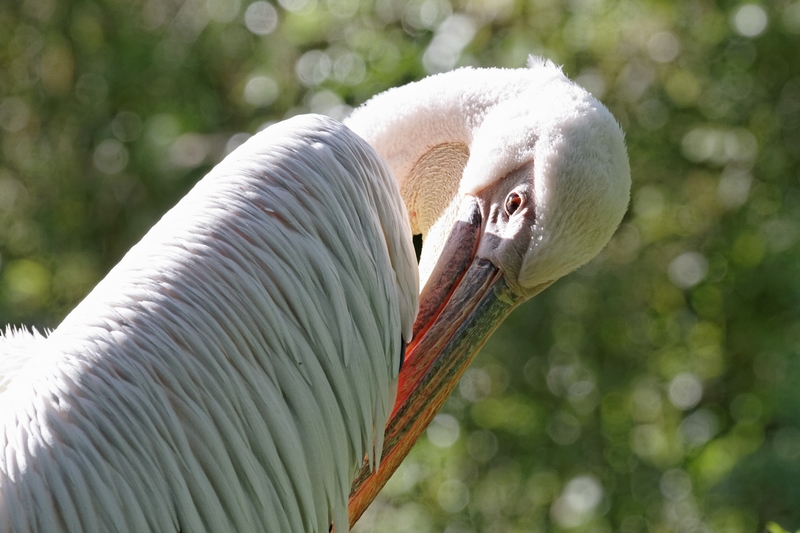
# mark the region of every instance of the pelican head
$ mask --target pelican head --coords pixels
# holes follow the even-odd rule
[[[591,259],[605,246],[623,217],[629,200],[630,172],[623,132],[611,114],[595,97],[569,79],[553,63],[532,57],[526,69],[462,69],[434,76],[376,96],[354,112],[346,124],[364,138],[386,159],[400,186],[413,232],[423,235],[420,308],[401,374],[395,410],[386,429],[383,464],[377,473],[363,468],[351,495],[351,521],[355,520],[402,459],[449,395],[463,371],[494,329],[516,306]]]

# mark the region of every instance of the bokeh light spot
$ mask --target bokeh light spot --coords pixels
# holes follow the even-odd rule
[[[607,86],[601,72],[596,69],[585,69],[575,77],[575,82],[579,84],[597,98],[602,99],[606,92]]]
[[[231,136],[226,143],[225,148],[225,153],[226,155],[232,152],[237,148],[246,142],[251,136],[251,134],[244,132],[240,132]]]
[[[0,126],[6,131],[12,133],[22,130],[28,123],[30,115],[29,108],[21,98],[10,97],[3,100],[0,104]]]
[[[691,373],[681,373],[674,377],[671,381],[668,388],[668,395],[671,403],[679,409],[684,410],[690,409],[698,404],[702,398],[703,392],[702,384],[699,378],[695,375]]]
[[[668,453],[668,445],[667,438],[663,430],[659,425],[653,424],[643,424],[635,427],[630,433],[630,447],[638,456],[651,462],[656,463]]]
[[[170,148],[169,153],[170,162],[175,166],[179,168],[193,168],[198,166],[204,162],[209,153],[210,146],[205,136],[195,133],[187,133],[177,138]]]
[[[696,252],[686,252],[673,259],[668,268],[668,274],[671,281],[678,287],[684,289],[690,288],[698,284],[705,278],[708,271],[708,265],[707,261],[703,255]]]
[[[783,22],[786,30],[791,33],[800,34],[800,1],[796,1],[787,5],[784,10]]]
[[[679,432],[684,441],[691,446],[701,446],[712,439],[717,433],[719,426],[718,418],[711,410],[705,409],[698,409],[683,420],[679,427]]]
[[[551,516],[558,525],[565,528],[572,528],[580,526],[591,520],[603,497],[603,487],[597,479],[589,475],[574,477],[566,485],[560,496],[555,501],[551,509]]]
[[[437,29],[433,39],[423,55],[422,61],[427,73],[443,72],[452,69],[458,61],[463,50],[473,38],[477,30],[476,26],[472,19],[463,14],[454,14],[443,21]]]
[[[444,413],[438,413],[431,422],[426,431],[427,439],[435,446],[441,448],[446,448],[451,446],[458,440],[460,433],[460,428],[458,420],[452,416]]]
[[[734,161],[748,162],[754,160],[758,152],[758,144],[752,133],[745,129],[741,128],[730,130],[706,127],[698,127],[691,130],[683,137],[682,144],[683,153],[690,161],[701,162],[708,162],[719,165]]]
[[[692,483],[691,478],[686,471],[679,469],[672,469],[665,472],[662,476],[659,484],[662,494],[667,498],[671,500],[681,500],[687,498],[692,493]]]
[[[258,1],[249,5],[246,10],[244,17],[245,25],[253,34],[261,36],[271,34],[277,28],[278,22],[278,15],[277,11],[270,3],[263,1]]]
[[[476,402],[488,396],[491,391],[491,380],[489,375],[481,368],[468,368],[464,373],[458,384],[460,395],[465,399],[471,402]]]
[[[574,416],[568,413],[562,411],[554,414],[551,418],[547,429],[547,433],[553,441],[562,446],[566,446],[575,442],[579,439],[581,432],[581,426],[579,420]]]
[[[297,61],[295,69],[298,77],[303,84],[308,87],[316,86],[326,80],[331,73],[332,67],[332,63],[330,57],[324,52],[320,50],[311,50],[302,55]]]
[[[442,509],[450,513],[456,513],[462,510],[469,502],[469,490],[462,481],[453,479],[444,482],[439,488],[437,492],[437,500]]]
[[[266,107],[275,101],[279,93],[278,85],[271,77],[264,75],[256,75],[249,78],[245,86],[243,95],[246,102],[257,107]]]
[[[789,461],[795,461],[800,459],[800,429],[790,426],[779,429],[773,439],[773,447],[777,455],[783,459]]]
[[[725,209],[735,209],[745,204],[749,196],[752,180],[752,175],[745,169],[738,167],[729,165],[724,170],[719,180],[717,194],[719,202]]]
[[[647,44],[647,48],[650,55],[655,61],[662,63],[668,63],[676,58],[680,50],[680,45],[678,39],[673,33],[664,31],[656,33],[652,35]]]
[[[152,116],[147,122],[145,129],[145,135],[147,140],[154,145],[158,147],[163,147],[171,144],[178,136],[181,130],[181,125],[177,118],[170,114],[165,113]]]
[[[316,8],[317,4],[317,0],[279,0],[280,6],[286,10],[292,12],[309,12]]]
[[[120,111],[111,122],[111,130],[113,134],[119,141],[126,142],[131,142],[137,139],[141,134],[143,126],[140,117],[135,113],[127,111]]]
[[[115,139],[106,139],[99,144],[96,148],[93,155],[93,161],[95,168],[104,173],[110,175],[118,174],[127,166],[129,159],[128,151],[122,143]]]
[[[736,32],[743,36],[752,38],[760,35],[766,30],[768,23],[768,16],[766,11],[763,6],[756,4],[745,4],[738,7],[735,11],[732,18],[732,25]]]

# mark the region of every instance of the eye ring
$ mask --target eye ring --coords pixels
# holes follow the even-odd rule
[[[514,214],[524,203],[524,198],[517,191],[512,191],[507,197],[504,205],[506,213],[510,216]]]

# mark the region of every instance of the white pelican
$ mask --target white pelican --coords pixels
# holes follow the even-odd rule
[[[607,109],[548,62],[533,59],[529,69],[460,69],[375,96],[343,125],[320,116],[295,117],[256,135],[217,166],[149,232],[47,338],[9,329],[0,341],[0,513],[0,531],[214,531],[346,531],[350,522],[358,518],[444,401],[477,349],[512,308],[593,257],[611,237],[628,204],[630,173],[621,130]],[[424,234],[420,274],[425,283],[418,308],[418,277],[411,232]]]

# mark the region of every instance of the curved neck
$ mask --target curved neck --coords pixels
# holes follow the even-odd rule
[[[422,234],[425,244],[420,262],[421,283],[423,284],[438,255],[457,214],[459,202],[457,198],[464,170],[470,157],[472,143],[488,112],[500,102],[523,89],[526,80],[519,70],[465,68],[435,76],[381,93],[354,111],[344,123],[375,148],[388,164],[397,179],[414,234]]]
[[[410,214],[420,205],[436,205],[442,211],[450,204],[442,194],[444,189],[451,200],[459,189],[449,181],[459,180],[469,155],[474,136],[491,108],[521,89],[525,80],[518,70],[465,68],[435,76],[381,93],[354,111],[344,123],[375,148],[388,164],[399,183],[403,197]],[[429,213],[426,219],[413,224],[415,233],[425,233],[439,217]],[[446,186],[439,185],[442,181],[449,182]]]

